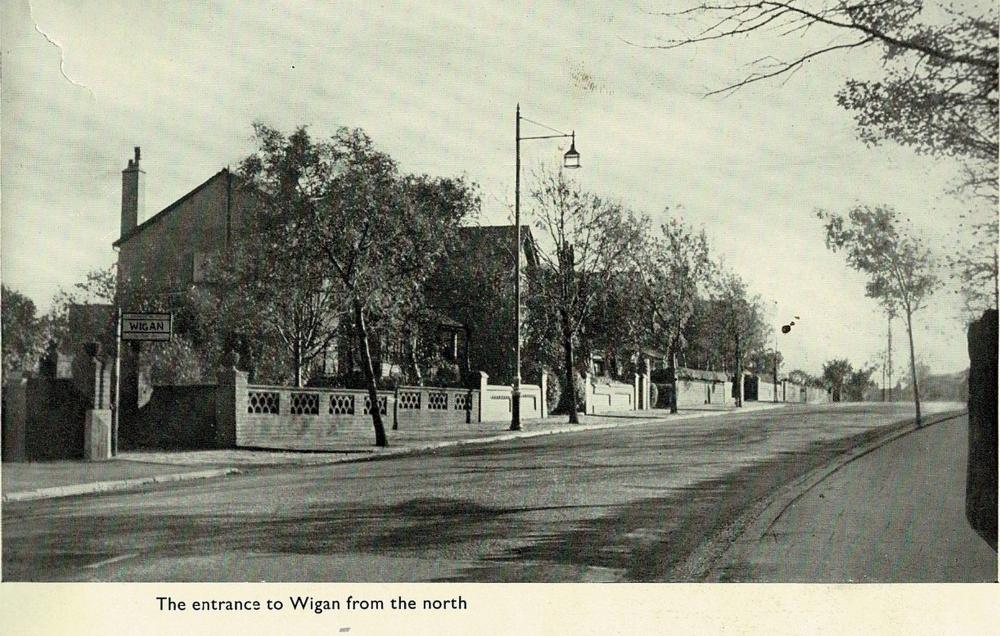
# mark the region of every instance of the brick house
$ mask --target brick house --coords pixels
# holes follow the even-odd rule
[[[140,150],[137,146],[122,175],[121,236],[113,244],[118,253],[118,283],[141,280],[156,288],[176,292],[211,284],[208,263],[225,254],[238,238],[256,205],[252,191],[245,187],[239,176],[224,168],[162,210],[145,219],[145,173],[140,166]],[[435,325],[443,358],[458,365],[463,371],[485,371],[493,377],[507,382],[513,374],[513,336],[512,295],[514,226],[509,226],[461,227],[457,244],[449,247],[448,254],[427,286],[428,302]],[[123,356],[123,417],[127,417],[128,405],[140,404],[135,354],[126,350]],[[348,370],[354,365],[353,347],[344,341],[324,356],[323,366],[326,373]],[[383,340],[375,345],[376,365],[385,375],[400,364],[398,348]],[[525,270],[538,264],[529,229],[523,226],[521,258]],[[497,292],[511,289],[511,294]]]

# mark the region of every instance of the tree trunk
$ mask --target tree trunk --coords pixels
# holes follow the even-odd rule
[[[921,414],[919,390],[915,364],[915,352],[912,327],[912,310],[908,307],[906,308],[907,330],[909,345],[911,368],[911,373],[913,385],[913,396],[915,408],[915,416],[917,427],[921,426]]]
[[[742,354],[740,342],[739,332],[737,328],[734,332],[735,358],[734,362],[735,374],[738,379],[742,374]],[[735,407],[743,407],[742,394],[742,390],[736,394]]]
[[[296,338],[293,345],[293,352],[295,375],[295,386],[301,388],[303,385],[302,353],[299,339]]]
[[[417,358],[418,339],[418,335],[409,332],[404,335],[406,362],[408,368],[405,375],[416,385],[422,386],[422,377]]]
[[[375,433],[375,445],[379,447],[389,446],[379,407],[376,382],[369,343],[369,339],[362,306],[359,301],[354,301],[355,322],[358,335],[358,344],[361,357],[361,364],[371,405],[370,412]]]
[[[676,362],[677,354],[676,339],[672,339],[669,347],[668,360],[669,367],[668,376],[671,383],[671,393],[669,397],[669,410],[672,415],[678,413],[677,396],[678,392],[677,375],[677,366]]]
[[[576,400],[576,380],[575,363],[572,334],[568,322],[568,318],[564,313],[563,322],[563,337],[564,359],[566,370],[566,389],[561,397],[564,407],[569,416],[569,423],[579,423]]]

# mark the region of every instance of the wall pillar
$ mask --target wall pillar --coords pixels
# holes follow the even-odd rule
[[[485,402],[487,394],[487,389],[489,377],[487,373],[480,371],[479,394],[479,416],[478,421],[483,421],[484,413],[486,407]]]
[[[642,378],[643,394],[643,408],[648,410],[654,408],[654,406],[651,402],[651,374],[647,369],[647,372],[643,374]]]
[[[84,344],[80,351],[76,353],[72,366],[72,379],[75,389],[83,398],[86,409],[84,416],[84,433],[82,454],[84,459],[90,461],[101,461],[110,459],[112,455],[111,369],[112,364],[102,356],[100,342],[90,342]]]
[[[17,377],[9,380],[4,388],[3,413],[3,437],[2,460],[8,462],[26,462],[27,420],[27,378]]]
[[[636,410],[640,407],[638,401],[641,394],[640,377],[638,373],[633,373],[632,393],[632,397],[631,404],[632,410]]]
[[[540,417],[544,418],[548,416],[547,391],[547,372],[545,368],[541,368],[540,385],[541,392],[540,397]]]
[[[83,456],[86,461],[103,461],[111,459],[112,413],[111,408],[89,409],[85,412],[84,428],[84,443]]]
[[[591,372],[588,370],[584,377],[585,389],[585,397],[584,414],[593,414],[594,410],[593,385]]]
[[[234,364],[231,368],[224,368],[219,372],[216,393],[215,441],[218,448],[233,448],[237,446],[238,440],[238,420],[246,416],[247,386],[247,374],[237,369]]]

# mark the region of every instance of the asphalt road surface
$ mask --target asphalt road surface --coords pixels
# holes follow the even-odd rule
[[[770,525],[762,535],[748,536],[734,547],[734,556],[721,570],[718,581],[812,582],[997,582],[997,553],[965,522],[965,501],[968,418],[963,416],[933,425],[894,440],[836,470],[789,505],[776,519],[766,521]]]
[[[7,580],[202,581],[665,581],[688,579],[684,564],[705,539],[716,535],[749,507],[795,477],[895,428],[911,414],[906,405],[791,406],[775,410],[538,437],[375,462],[260,471],[235,477],[137,492],[13,504],[3,508],[3,578]],[[914,546],[929,539],[914,535]],[[902,509],[900,516],[920,513]]]

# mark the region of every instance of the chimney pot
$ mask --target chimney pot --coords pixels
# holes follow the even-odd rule
[[[129,159],[127,167],[122,173],[121,236],[125,236],[137,226],[139,217],[144,215],[145,194],[144,173],[139,167],[140,155],[140,149],[137,145],[134,149],[134,159]]]

